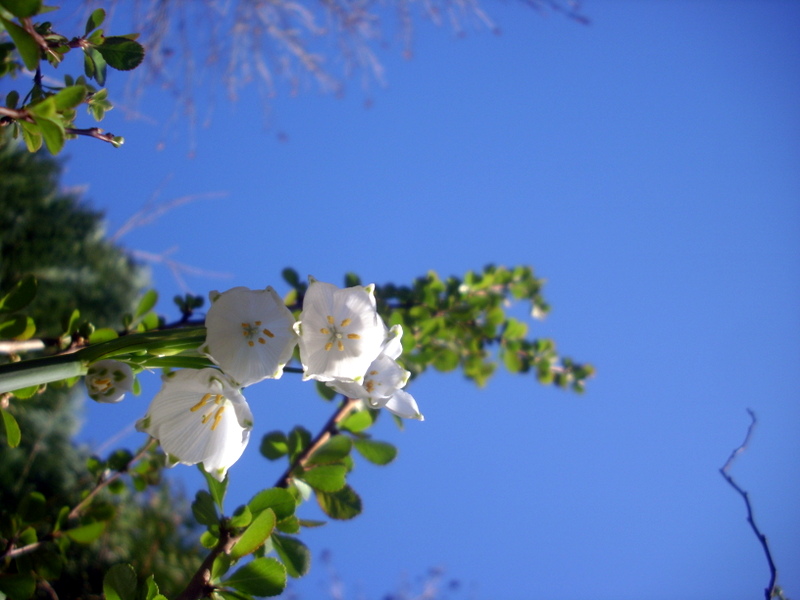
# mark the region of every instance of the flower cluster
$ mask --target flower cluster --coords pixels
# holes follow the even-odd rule
[[[271,286],[259,291],[238,286],[223,293],[211,292],[212,304],[206,316],[206,339],[199,350],[219,368],[183,369],[166,375],[144,418],[137,422],[137,428],[159,440],[171,464],[201,464],[207,472],[221,481],[229,468],[241,455],[248,442],[254,419],[241,389],[260,381],[280,378],[298,343],[304,380],[318,380],[350,398],[362,400],[370,409],[384,407],[401,417],[423,420],[413,396],[402,390],[410,375],[395,362],[401,352],[402,329],[398,326],[388,328],[377,312],[373,286],[356,286],[343,289],[311,279],[298,322]],[[101,390],[107,385],[107,401],[119,401],[124,393],[117,395],[119,377],[87,378],[87,385]]]

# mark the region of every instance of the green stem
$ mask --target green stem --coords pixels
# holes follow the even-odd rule
[[[35,385],[39,385],[73,377],[85,375],[90,364],[99,360],[120,356],[136,352],[146,352],[157,356],[161,350],[166,354],[199,347],[205,339],[205,327],[199,326],[176,329],[154,331],[127,335],[84,348],[76,352],[54,356],[25,360],[0,366],[0,394]]]
[[[78,376],[85,375],[89,365],[80,359],[77,352],[71,354],[40,358],[0,365],[0,393],[10,392],[24,388]]]

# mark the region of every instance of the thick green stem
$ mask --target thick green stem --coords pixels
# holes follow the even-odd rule
[[[0,366],[0,393],[10,392],[24,388],[78,376],[85,375],[88,365],[76,353],[71,354],[27,360],[8,364]]]
[[[205,339],[205,327],[200,326],[147,332],[127,335],[84,348],[76,352],[54,356],[25,360],[0,366],[0,394],[28,387],[52,382],[73,377],[85,375],[90,364],[99,360],[140,352],[144,352],[157,356],[161,354],[173,354],[180,351],[199,347]]]

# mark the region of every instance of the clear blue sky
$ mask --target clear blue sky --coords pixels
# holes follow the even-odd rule
[[[768,536],[786,594],[800,597],[800,372],[800,3],[774,1],[586,2],[592,24],[584,27],[557,16],[542,17],[515,4],[489,7],[504,32],[457,39],[447,30],[421,25],[412,62],[401,59],[399,48],[382,54],[390,85],[369,93],[374,105],[366,110],[356,81],[343,99],[307,94],[275,99],[268,131],[257,99],[217,105],[210,128],[197,131],[197,156],[189,160],[180,125],[168,131],[166,150],[153,151],[165,135],[162,126],[116,119],[107,127],[128,140],[118,152],[88,139],[71,143],[66,183],[89,185],[87,196],[106,212],[112,233],[159,188],[162,200],[220,190],[228,197],[195,202],[121,238],[126,247],[157,254],[175,248],[172,258],[203,269],[231,273],[231,279],[187,276],[192,291],[273,285],[282,290],[279,273],[287,265],[334,283],[352,269],[367,281],[404,283],[432,268],[444,276],[494,264],[531,264],[548,282],[545,293],[555,310],[533,333],[556,338],[562,353],[594,363],[599,371],[584,397],[540,387],[530,378],[500,375],[479,391],[457,375],[425,375],[410,387],[427,419],[398,432],[386,418],[376,433],[400,446],[399,460],[385,469],[359,463],[351,478],[366,507],[360,518],[303,534],[316,556],[330,548],[348,597],[375,599],[437,566],[462,584],[448,598],[500,599],[750,599],[762,597],[769,573],[761,549],[746,522],[744,503],[716,472],[747,431],[749,406],[760,418],[754,439],[731,472],[751,495],[758,524]],[[257,420],[252,444],[231,472],[234,503],[275,480],[281,469],[257,454],[261,434],[300,422],[313,431],[324,423],[329,407],[289,374],[247,390]],[[99,444],[143,414],[149,400],[145,395],[116,406],[90,406],[83,438]],[[318,559],[309,576],[292,587],[304,598],[323,598],[328,574]],[[178,285],[166,269],[152,266],[165,312]],[[172,103],[154,91],[140,109],[155,120],[165,119]],[[191,468],[174,470],[192,496],[199,483]],[[133,433],[120,443],[136,447],[143,436]]]

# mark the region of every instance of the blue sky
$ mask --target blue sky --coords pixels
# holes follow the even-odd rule
[[[181,130],[110,115],[106,127],[127,139],[119,151],[87,139],[69,143],[66,184],[88,184],[87,197],[106,211],[111,234],[160,189],[160,200],[223,191],[225,199],[201,199],[121,238],[126,247],[172,258],[231,278],[185,277],[195,294],[239,285],[282,288],[279,272],[285,265],[334,283],[353,270],[366,281],[403,283],[432,269],[444,276],[495,264],[531,264],[548,282],[544,292],[554,312],[532,328],[535,336],[553,336],[564,354],[593,363],[599,371],[583,396],[543,388],[530,378],[501,374],[479,391],[456,374],[425,374],[410,387],[427,419],[398,432],[386,418],[375,434],[399,445],[401,455],[386,469],[360,463],[351,478],[366,507],[354,522],[333,523],[303,536],[316,555],[329,548],[349,598],[377,598],[437,566],[462,586],[447,597],[486,599],[756,598],[769,580],[765,558],[745,519],[744,503],[716,472],[748,428],[748,406],[760,419],[754,438],[731,472],[751,495],[758,524],[768,536],[786,594],[800,596],[800,513],[800,406],[800,315],[800,110],[800,5],[793,2],[754,1],[586,2],[589,27],[508,4],[489,8],[504,33],[459,37],[424,23],[419,29],[413,61],[402,60],[399,47],[382,54],[389,84],[363,94],[355,81],[343,99],[309,93],[277,97],[267,118],[255,94],[231,105],[218,102],[210,127],[197,131],[197,155],[191,159]],[[231,508],[277,478],[281,470],[257,454],[261,434],[301,422],[312,431],[324,424],[330,407],[289,374],[247,390],[257,421],[252,445],[233,469]],[[117,406],[89,406],[82,438],[99,445],[144,413],[148,393]],[[323,597],[329,574],[318,559],[309,576],[292,586],[304,598]],[[168,97],[153,90],[139,109],[154,120],[164,120],[172,107]],[[166,268],[151,267],[165,313],[178,286]],[[173,471],[191,496],[200,484],[191,468]],[[119,442],[134,447],[142,440],[135,432]]]

